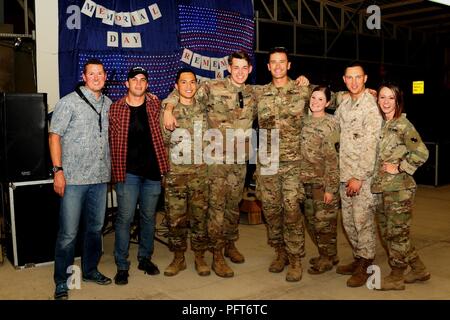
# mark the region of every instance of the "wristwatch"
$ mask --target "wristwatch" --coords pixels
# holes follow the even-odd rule
[[[55,173],[59,171],[63,171],[63,167],[59,166],[53,166],[52,170],[54,174]]]

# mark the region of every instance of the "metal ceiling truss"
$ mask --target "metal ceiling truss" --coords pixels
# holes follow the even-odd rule
[[[424,42],[430,35],[431,28],[450,24],[444,23],[432,23],[438,19],[447,19],[450,15],[447,10],[445,14],[437,15],[445,9],[428,4],[424,5],[424,0],[380,1],[349,0],[345,1],[317,0],[253,0],[255,12],[256,32],[256,52],[266,52],[270,49],[261,46],[261,39],[260,28],[262,24],[276,24],[292,27],[292,39],[293,55],[345,60],[345,58],[341,58],[329,56],[330,52],[344,35],[349,36],[354,35],[356,43],[355,57],[346,59],[359,58],[359,39],[364,36],[381,39],[382,53],[377,62],[384,62],[384,46],[386,40],[401,40],[407,43],[414,42],[415,46]],[[319,55],[302,54],[297,45],[297,33],[303,30],[317,30],[317,35],[323,38],[323,53]],[[380,29],[371,28],[367,21],[373,21],[373,11],[367,12],[367,8],[375,2],[381,11],[380,21]],[[416,22],[422,25],[412,27]],[[410,8],[404,7],[408,5],[413,6]],[[399,22],[399,18],[404,19]],[[429,24],[421,24],[425,22]]]

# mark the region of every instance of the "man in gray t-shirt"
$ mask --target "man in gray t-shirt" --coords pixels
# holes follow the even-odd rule
[[[97,268],[101,256],[102,244],[102,229],[105,215],[106,205],[107,184],[110,180],[110,157],[108,139],[108,112],[112,101],[101,93],[107,77],[102,62],[96,59],[86,61],[82,75],[85,84],[61,99],[56,105],[51,121],[49,133],[49,143],[54,175],[54,190],[61,198],[61,204],[59,216],[59,229],[57,237],[55,252],[54,279],[56,286],[54,299],[68,299],[68,277],[67,268],[73,264],[76,239],[82,213],[84,216],[84,243],[81,263],[82,267],[83,281],[89,281],[104,285],[112,283],[111,279],[100,273]]]

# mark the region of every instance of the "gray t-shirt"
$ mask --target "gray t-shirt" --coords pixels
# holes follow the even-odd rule
[[[111,177],[110,166],[110,155],[108,139],[108,115],[110,106],[112,102],[109,98],[102,94],[97,101],[92,91],[82,86],[81,90],[87,98],[101,115],[101,131],[100,133],[99,117],[95,111],[75,92],[70,93],[64,97],[56,104],[51,121],[50,128],[50,132],[61,136],[62,156],[62,165],[64,169],[64,174],[67,184],[72,185],[82,185],[109,182]]]

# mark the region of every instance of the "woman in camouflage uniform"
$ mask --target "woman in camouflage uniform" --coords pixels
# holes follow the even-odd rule
[[[301,151],[302,159],[300,165],[300,177],[305,189],[305,209],[306,227],[319,252],[319,257],[311,259],[312,267],[307,271],[311,274],[319,274],[332,269],[333,265],[338,262],[336,237],[337,233],[337,214],[339,206],[339,162],[338,158],[339,136],[338,125],[331,115],[326,114],[325,108],[329,106],[331,97],[330,88],[323,86],[318,86],[313,90],[310,101],[310,108],[311,114],[305,117],[301,135]]]
[[[382,280],[381,290],[401,290],[405,289],[404,282],[409,283],[428,280],[430,275],[418,255],[410,240],[410,228],[413,204],[416,188],[416,184],[412,175],[428,158],[428,151],[420,136],[414,127],[403,112],[403,98],[401,90],[396,86],[391,84],[381,85],[378,94],[378,105],[384,119],[381,135],[381,139],[378,149],[375,173],[371,188],[373,193],[377,193],[377,221],[383,244],[387,251],[392,272]],[[409,264],[412,270],[404,276],[404,272]]]

